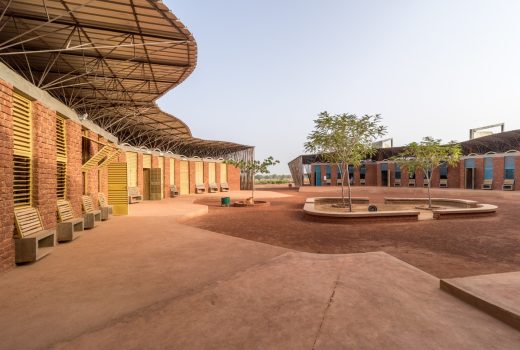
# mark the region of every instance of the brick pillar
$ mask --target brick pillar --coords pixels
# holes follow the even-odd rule
[[[98,174],[98,168],[99,167],[95,166],[87,172],[87,193],[92,199],[95,208],[98,208],[97,194],[99,191],[98,185],[99,181]],[[90,152],[91,156],[94,156],[102,146],[97,143],[93,141],[90,141]],[[98,140],[98,135],[92,131],[88,131],[88,135],[91,140]]]
[[[409,183],[409,173],[407,169],[403,167],[401,167],[401,187],[408,187]]]
[[[228,179],[229,190],[240,190],[240,176],[241,172],[240,169],[235,167],[231,165],[227,165]]]
[[[66,136],[67,158],[67,197],[71,204],[75,215],[79,216],[82,212],[81,197],[83,193],[82,180],[82,173],[81,169],[82,163],[82,128],[80,124],[78,124],[71,120],[66,120]]]
[[[143,195],[144,191],[144,183],[143,176],[144,178],[143,171],[143,154],[141,153],[137,153],[137,186],[141,195]]]
[[[12,86],[0,80],[0,182],[0,272],[9,269],[14,266],[15,259],[13,234],[14,228],[14,212],[13,189],[13,139],[12,98]]]
[[[355,167],[354,170],[354,185],[358,186],[361,185],[360,180],[361,176],[360,171],[360,167]]]
[[[378,167],[376,163],[372,163],[370,164],[366,164],[365,179],[365,185],[368,186],[373,186],[377,185],[377,171]]]
[[[394,163],[388,163],[388,170],[390,174],[390,180],[388,186],[393,187],[395,182],[395,170],[396,164]]]
[[[440,184],[440,168],[438,167],[434,169],[431,176],[431,188],[439,188]]]
[[[460,162],[454,166],[449,166],[447,171],[448,177],[448,188],[461,188],[460,164],[462,164]]]
[[[422,189],[424,182],[424,173],[422,170],[418,169],[416,169],[415,173],[415,177],[416,187],[421,187]]]
[[[195,166],[196,168],[195,162],[191,161],[188,162],[189,166],[189,194],[196,193],[195,188],[196,190]]]
[[[220,188],[221,179],[220,178],[220,167],[226,165],[223,163],[219,163],[217,162],[215,166],[215,180],[218,187]]]
[[[311,165],[310,169],[311,173],[310,181],[311,181],[310,185],[313,186],[315,186],[315,165]]]
[[[175,162],[174,169],[174,177],[175,185],[178,191],[180,192],[180,160],[178,159],[171,159]]]
[[[205,163],[202,163],[204,170],[204,175],[203,177],[204,181],[204,185],[205,185],[207,189],[209,185],[209,163],[207,162],[203,162]]]
[[[158,156],[152,155],[151,161],[151,165],[154,169],[159,167],[158,162]]]
[[[504,181],[504,176],[505,158],[503,157],[493,157],[493,189],[498,190],[502,190],[502,186]]]
[[[331,186],[336,186],[337,184],[337,176],[338,172],[337,169],[337,165],[333,164],[330,165],[331,169]]]
[[[57,196],[57,179],[56,174],[57,170],[56,155],[56,113],[50,110],[38,101],[32,103],[33,112],[32,121],[33,160],[32,164],[33,188],[33,206],[37,207],[41,216],[45,229],[55,228],[56,224]]]
[[[375,175],[376,183],[374,183],[378,186],[382,186],[382,181],[381,168],[381,163],[376,163],[375,166],[376,170],[375,171]]]
[[[474,188],[477,189],[481,189],[484,179],[484,158],[476,158],[475,161],[475,179]]]
[[[516,156],[515,159],[515,184],[512,188],[516,191],[520,190],[520,156]]]
[[[170,158],[168,157],[164,157],[163,181],[164,187],[163,191],[164,193],[164,198],[169,198],[170,194],[170,188],[169,190],[170,182],[169,178],[170,168]]]

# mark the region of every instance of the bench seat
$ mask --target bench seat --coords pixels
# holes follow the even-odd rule
[[[204,184],[197,184],[195,187],[195,193],[197,194],[204,193],[206,192],[206,188]]]
[[[210,183],[208,189],[209,193],[214,193],[219,191],[218,185],[215,183]]]
[[[80,217],[74,217],[73,209],[69,201],[65,200],[58,200],[57,203],[58,218],[57,229],[57,241],[59,242],[72,241],[80,236],[80,232],[84,230],[84,218]]]
[[[102,220],[102,217],[101,210],[96,210],[93,205],[91,197],[87,195],[83,195],[85,196],[82,196],[82,200],[84,215],[84,226],[86,229],[89,228],[94,228],[98,222]]]
[[[143,200],[143,196],[139,193],[139,191],[138,187],[128,187],[128,192],[129,204],[137,203]]]
[[[220,186],[221,192],[228,192],[229,190],[229,186],[227,182],[223,182],[225,183],[221,183]]]
[[[39,213],[37,209],[32,207],[15,209],[15,221],[17,232],[14,240],[15,246],[15,263],[25,263],[37,261],[50,253],[55,245],[56,230],[52,229],[45,230]]]

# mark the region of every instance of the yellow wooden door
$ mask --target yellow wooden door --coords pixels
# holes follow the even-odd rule
[[[127,163],[112,163],[108,165],[108,200],[109,204],[113,206],[113,215],[128,215],[128,191],[127,168]]]
[[[162,191],[161,190],[161,186],[162,170],[159,168],[152,168],[154,169],[150,169],[150,199],[153,200],[160,200]]]
[[[208,181],[210,184],[215,183],[216,183],[216,164],[212,162],[208,164]]]
[[[200,161],[196,162],[195,163],[195,179],[196,185],[200,185],[204,184],[204,179],[203,162],[198,162]]]
[[[137,153],[133,152],[126,152],[126,154],[128,185],[130,187],[137,187]]]
[[[165,198],[164,197],[164,157],[160,156],[162,157],[158,157],[158,168],[161,169],[160,187],[161,199]]]
[[[180,161],[180,169],[179,167],[180,173],[180,194],[182,195],[189,194],[189,165],[188,161]]]
[[[227,164],[223,163],[220,163],[220,182],[223,183],[227,183]]]
[[[152,156],[148,154],[144,154],[146,155],[143,155],[143,168],[152,168]]]

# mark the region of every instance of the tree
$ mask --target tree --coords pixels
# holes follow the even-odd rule
[[[406,169],[410,172],[415,172],[420,169],[426,177],[428,184],[428,198],[429,208],[432,208],[431,195],[431,178],[433,171],[444,163],[449,166],[456,165],[460,159],[462,152],[460,145],[453,141],[442,146],[440,139],[435,139],[431,137],[424,137],[420,143],[413,142],[406,146],[404,151],[397,156],[393,158],[402,168]]]
[[[386,127],[380,124],[381,118],[379,114],[373,115],[366,115],[359,117],[354,114],[343,113],[343,114],[332,115],[325,111],[319,114],[317,119],[314,120],[315,126],[314,130],[308,135],[306,144],[304,144],[306,152],[319,153],[325,162],[333,164],[338,164],[341,168],[341,173],[346,175],[348,188],[348,205],[351,212],[352,206],[350,176],[348,169],[348,165],[359,167],[363,161],[374,154],[376,150],[372,146],[373,141],[386,133]],[[342,181],[341,189],[343,206],[345,204],[344,181]]]
[[[268,167],[278,164],[280,160],[276,160],[271,156],[268,157],[261,162],[257,160],[248,160],[250,161],[242,160],[238,161],[234,160],[226,160],[224,163],[232,165],[244,171],[252,174],[253,179],[257,173],[262,174],[270,174]],[[252,186],[252,193],[251,200],[254,205],[254,197],[255,185],[253,180]]]

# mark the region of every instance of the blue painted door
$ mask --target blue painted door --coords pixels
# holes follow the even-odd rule
[[[320,165],[316,165],[315,168],[315,185],[317,186],[321,186],[321,167]]]

